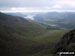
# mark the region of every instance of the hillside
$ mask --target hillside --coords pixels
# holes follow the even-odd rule
[[[28,21],[25,19],[20,17],[7,15],[2,13],[0,13],[0,55],[5,56],[24,56],[25,55],[29,52],[32,52],[27,49],[32,48],[27,46],[32,45],[35,43],[37,43],[31,40],[28,39],[33,39],[30,37],[33,37],[34,35],[34,37],[39,35],[43,33],[45,30],[45,28],[39,24],[36,23],[36,24],[33,23]]]
[[[34,31],[35,32],[39,34],[43,31],[45,30],[45,27],[44,27],[41,25],[35,22],[35,23],[31,22],[23,18],[20,17],[17,17],[17,16],[9,16],[10,15],[2,14],[2,13],[0,13],[0,23],[2,26],[5,26],[11,28],[17,32],[20,33],[20,32],[23,32],[21,34],[24,34],[25,35],[26,33],[29,34],[29,33],[33,33],[33,35],[35,35]],[[27,32],[24,34],[24,32]],[[37,27],[38,25],[39,27]],[[28,35],[27,36],[28,36]]]
[[[56,52],[66,52],[64,51],[69,52],[75,52],[75,29],[73,30],[72,30],[63,36],[57,44],[56,47]]]

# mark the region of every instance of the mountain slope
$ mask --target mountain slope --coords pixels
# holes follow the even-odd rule
[[[44,31],[45,29],[46,28],[41,25],[40,24],[31,22],[23,18],[14,16],[11,16],[0,13],[0,24],[1,24],[8,27],[12,28],[16,31],[18,32],[22,31],[23,33],[26,32],[25,34],[28,33],[26,34],[31,33],[33,33],[34,36],[36,34],[34,32],[38,33]],[[38,26],[40,27],[37,27]]]
[[[56,47],[56,52],[66,52],[64,51],[69,52],[75,52],[75,29],[73,30],[72,30],[63,36],[57,44]]]
[[[34,36],[37,36],[41,34],[45,31],[45,29],[42,25],[35,23],[37,24],[28,21],[25,19],[20,17],[7,15],[2,13],[0,13],[0,55],[3,56],[27,56],[28,53],[32,53],[31,47],[29,46],[32,46],[36,43],[37,44],[35,41],[29,40],[36,37]]]

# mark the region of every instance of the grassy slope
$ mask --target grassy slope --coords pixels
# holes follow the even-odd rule
[[[43,42],[41,41],[46,42],[56,42],[67,32],[69,31],[67,30],[48,30],[50,31],[46,32],[41,36],[39,36],[36,38],[37,40]]]
[[[39,44],[39,46],[38,44],[36,48],[35,46],[36,50],[38,49],[39,51],[35,54],[33,56],[48,55],[51,55],[54,50],[53,48],[54,48],[55,43],[57,43],[62,36],[69,31],[67,30],[51,30],[47,32],[46,32],[40,36],[38,36],[35,38],[36,40]]]
[[[21,35],[23,34],[17,33],[16,31],[15,33],[12,34],[10,32],[13,32],[13,30],[12,29],[8,28],[8,30],[6,31],[6,34],[5,31],[4,31],[4,33],[1,32],[2,30],[6,30],[2,28],[0,31],[1,33],[0,33],[1,35],[0,36],[2,35],[2,37],[11,37],[11,38],[6,39],[4,38],[4,39],[2,38],[4,40],[5,39],[5,42],[10,42],[10,44],[13,44],[13,42],[15,42],[15,45],[18,44],[16,47],[16,48],[19,48],[19,45],[21,45],[22,47],[21,46],[19,50],[23,51],[22,53],[24,52],[24,55],[28,56],[27,55],[30,55],[31,56],[31,54],[37,54],[37,53],[40,53],[40,54],[46,55],[46,54],[51,54],[51,52],[52,51],[51,48],[54,48],[52,46],[53,44],[58,41],[58,39],[60,39],[61,36],[64,35],[67,31],[65,30],[63,31],[63,30],[50,30],[51,31],[45,32],[43,34],[40,34],[40,35],[36,36],[35,37],[32,35],[32,36]],[[10,29],[10,32],[7,33],[7,31]],[[16,40],[14,39],[16,37],[16,39],[17,41],[13,41],[13,40]],[[14,38],[13,39],[11,39],[14,36]],[[18,43],[22,43],[22,45]],[[19,39],[22,39],[22,40],[19,40]],[[22,50],[22,47],[23,47],[23,50]],[[23,41],[23,42],[20,42]],[[3,35],[5,35],[3,36]],[[12,36],[12,35],[14,35]],[[26,45],[24,46],[24,45]],[[37,34],[37,33],[36,33]],[[3,35],[2,34],[3,34]],[[17,37],[18,37],[18,38]],[[0,38],[1,39],[1,38]]]
[[[45,30],[45,28],[39,24],[30,22],[24,19],[24,18],[13,16],[8,15],[1,13],[0,14],[0,45],[1,43],[0,47],[0,51],[2,54],[0,55],[5,56],[9,56],[7,55],[12,56],[16,56],[18,53],[18,56],[22,56],[27,55],[31,53],[32,53],[31,46],[34,46],[36,42],[32,40],[31,40],[33,36],[36,36],[42,34]]]

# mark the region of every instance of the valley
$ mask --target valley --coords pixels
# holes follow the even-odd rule
[[[75,0],[0,0],[0,56],[75,56]],[[73,55],[68,55],[71,54]],[[63,54],[65,55],[62,55]]]
[[[0,52],[3,51],[3,53],[6,53],[1,55],[4,55],[2,56],[7,55],[8,56],[10,53],[10,56],[14,56],[12,55],[16,56],[17,53],[19,56],[21,55],[24,56],[30,56],[33,55],[31,56],[35,55],[39,56],[40,55],[48,55],[52,54],[55,44],[60,40],[63,35],[69,31],[68,29],[66,30],[53,29],[53,31],[51,27],[51,29],[47,29],[47,26],[45,25],[43,25],[39,23],[35,22],[31,20],[27,20],[22,17],[8,15],[3,13],[0,13],[0,37],[1,43],[0,44],[2,44],[0,48],[1,48],[0,51]]]

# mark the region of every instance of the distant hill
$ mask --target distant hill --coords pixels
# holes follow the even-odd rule
[[[54,28],[57,29],[71,29],[75,28],[75,12],[50,12],[46,13],[5,13],[9,15],[19,16],[29,20],[30,19],[32,18],[27,19],[29,18],[25,18],[30,15],[31,17],[32,15],[33,20],[50,26],[48,28],[50,27],[54,29]]]
[[[31,22],[29,22],[29,21],[21,17],[7,15],[2,13],[0,13],[0,55],[3,56],[26,56],[26,54],[31,53],[32,49],[30,52],[31,47],[28,46],[32,45],[31,46],[37,42],[31,40],[33,37],[34,39],[36,35],[37,36],[41,34],[45,31],[45,28],[41,25],[37,23],[33,22],[35,23]]]
[[[35,17],[34,15],[35,21],[44,23],[49,24],[57,25],[55,26],[62,29],[71,29],[75,28],[75,13],[73,12],[49,12],[47,13],[41,14],[37,14]]]

